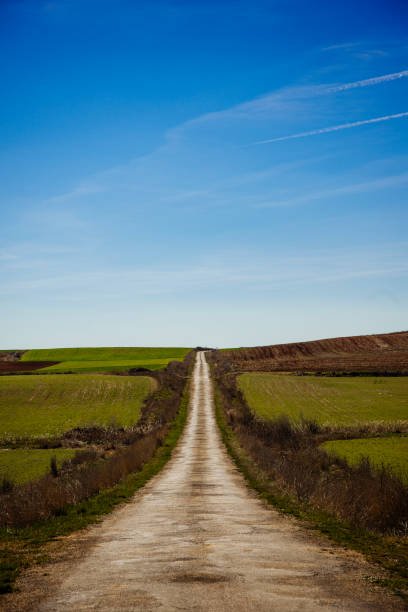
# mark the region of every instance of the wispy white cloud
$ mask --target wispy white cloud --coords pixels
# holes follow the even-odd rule
[[[389,48],[386,50],[375,47],[373,49],[371,45],[368,46],[362,42],[345,42],[343,43],[335,44],[318,49],[322,52],[343,52],[350,56],[360,60],[367,61],[382,57],[390,56],[389,43],[385,45]]]
[[[311,136],[338,131],[355,127],[387,121],[393,119],[403,118],[408,116],[408,112],[404,112],[396,114],[378,117],[360,121],[342,124],[325,128],[318,129],[274,138],[258,141],[252,144],[256,145],[272,143]]]
[[[100,185],[81,185],[65,193],[51,197],[45,200],[44,199],[44,203],[59,203],[67,201],[73,199],[77,197],[95,194],[103,192],[104,188]]]
[[[23,211],[22,217],[25,221],[33,226],[41,227],[42,231],[46,230],[54,232],[65,233],[69,233],[74,230],[78,231],[87,228],[88,224],[85,217],[80,210],[66,206],[50,205],[50,203],[43,203],[42,205],[33,207],[27,211]]]
[[[98,300],[100,295],[121,299],[125,296],[133,299],[164,294],[183,295],[187,293],[218,290],[241,291],[245,287],[251,291],[275,290],[280,288],[315,283],[325,283],[377,277],[404,276],[408,275],[407,243],[393,244],[378,244],[361,248],[325,251],[306,252],[295,257],[263,256],[248,252],[213,253],[205,261],[177,265],[170,262],[166,265],[140,268],[114,268],[92,269],[74,274],[53,274],[35,277],[31,274],[25,278],[11,279],[1,285],[0,295],[25,295],[40,292],[52,299],[61,299],[66,295],[72,300],[85,297]]]
[[[58,194],[43,201],[42,205],[61,204],[77,200],[86,203],[88,198],[103,192],[110,193],[125,189],[137,191],[139,195],[138,202],[177,202],[206,199],[208,203],[219,199],[219,193],[214,195],[214,188],[208,188],[208,182],[195,182],[189,179],[176,184],[176,181],[162,181],[148,180],[156,175],[155,166],[159,167],[162,176],[162,169],[172,155],[180,155],[180,159],[188,153],[189,141],[196,143],[199,138],[209,139],[209,133],[214,139],[215,146],[228,146],[232,144],[225,135],[228,129],[235,141],[241,133],[243,125],[253,127],[258,134],[263,121],[273,119],[276,125],[290,125],[290,120],[309,121],[314,117],[320,117],[322,113],[321,105],[314,103],[314,99],[333,94],[393,81],[408,76],[408,70],[341,84],[328,84],[287,87],[228,108],[200,115],[167,130],[164,134],[162,144],[151,152],[131,159],[126,163],[100,172],[88,178],[64,193]],[[327,133],[406,116],[407,112],[355,122],[348,123],[257,141],[251,144],[264,144]],[[231,188],[260,180],[269,174],[268,170],[250,175],[227,179],[224,185],[215,185],[216,190],[227,188],[227,183],[231,182]],[[48,207],[45,214],[52,220],[53,216]],[[181,162],[179,175],[183,175],[183,163]]]
[[[390,54],[389,53],[383,50],[379,49],[370,49],[368,50],[354,53],[354,57],[360,59],[360,60],[369,61],[375,59],[377,59],[382,57],[386,57]]]
[[[195,200],[206,201],[207,205],[211,203],[218,204],[226,204],[248,198],[248,193],[240,188],[240,193],[237,193],[237,188],[251,187],[255,184],[265,182],[270,182],[289,174],[305,166],[310,166],[323,160],[327,160],[330,156],[327,155],[323,156],[309,157],[282,163],[278,163],[271,167],[265,169],[254,171],[241,173],[215,182],[209,185],[207,189],[199,190],[185,190],[166,195],[159,199],[163,202],[181,202],[191,200]]]
[[[85,251],[84,247],[76,247],[65,245],[47,244],[35,242],[24,242],[11,245],[5,250],[0,253],[0,262],[3,262],[5,269],[14,272],[21,270],[44,270],[48,269],[52,266],[59,269],[68,260],[72,263],[73,257],[83,255]]]
[[[345,195],[349,195],[361,193],[366,193],[383,189],[388,189],[408,183],[408,172],[401,174],[349,185],[327,189],[309,193],[303,196],[296,197],[285,200],[268,201],[257,204],[255,208],[269,208],[281,206],[288,206],[300,204],[313,201]]]
[[[345,42],[343,43],[335,44],[325,47],[322,48],[321,51],[331,51],[335,50],[348,49],[360,46],[360,42]]]
[[[17,259],[17,257],[14,253],[8,252],[3,252],[1,253],[0,254],[0,261],[7,262],[13,261]]]
[[[397,72],[346,83],[334,84],[308,85],[288,87],[266,94],[223,110],[207,113],[187,121],[172,129],[167,133],[170,139],[179,135],[188,128],[207,122],[224,120],[254,118],[272,114],[278,115],[283,112],[285,116],[290,112],[295,112],[301,109],[301,101],[344,91],[372,86],[408,77],[408,70]]]

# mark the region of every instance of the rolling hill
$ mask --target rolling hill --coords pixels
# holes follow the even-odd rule
[[[239,369],[253,371],[272,371],[349,372],[371,372],[408,374],[408,331],[394,333],[333,338],[313,341],[252,347],[254,348],[233,349],[222,352],[223,357],[232,359]]]

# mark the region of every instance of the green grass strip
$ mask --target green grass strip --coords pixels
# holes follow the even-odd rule
[[[152,477],[159,473],[170,458],[182,432],[186,421],[189,399],[189,393],[186,387],[181,403],[179,411],[162,445],[158,447],[153,457],[139,472],[131,474],[111,489],[104,490],[77,505],[67,507],[61,515],[22,529],[0,529],[0,593],[8,593],[14,589],[14,582],[22,570],[32,565],[45,562],[47,557],[44,551],[44,546],[47,542],[81,529],[92,523],[96,523],[104,515],[112,511],[116,505],[130,500],[136,491],[143,487]]]
[[[106,361],[129,360],[145,360],[166,358],[183,360],[191,348],[181,347],[82,347],[80,348],[33,349],[23,354],[21,361]]]
[[[81,360],[75,361],[63,361],[55,365],[37,370],[37,372],[56,372],[60,373],[69,372],[99,372],[122,371],[126,371],[133,368],[143,368],[153,370],[163,369],[167,366],[169,362],[174,360],[179,361],[183,359],[170,357],[168,358],[137,360],[122,360],[100,361],[85,361]]]
[[[225,422],[222,397],[215,383],[214,394],[216,413],[216,418],[223,440],[228,452],[251,487],[258,492],[259,496],[281,512],[290,515],[307,522],[306,528],[318,531],[326,536],[336,544],[350,548],[364,554],[368,561],[377,564],[388,573],[388,578],[379,578],[371,576],[366,576],[367,580],[378,585],[390,588],[394,593],[408,602],[408,543],[401,538],[388,536],[384,537],[362,530],[357,529],[329,514],[319,511],[280,491],[275,483],[271,482],[247,453],[241,447],[233,430]]]

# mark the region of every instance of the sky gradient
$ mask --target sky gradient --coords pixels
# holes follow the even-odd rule
[[[401,1],[364,0],[329,3],[317,0],[135,2],[123,0],[3,0],[0,5],[1,96],[0,101],[0,285],[1,349],[65,346],[248,346],[336,336],[397,331],[408,328],[408,163],[408,4]]]

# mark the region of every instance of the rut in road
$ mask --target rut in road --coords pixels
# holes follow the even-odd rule
[[[41,603],[40,609],[45,611],[112,610],[174,611],[179,610],[217,611],[253,611],[382,610],[403,609],[398,601],[369,586],[361,577],[368,567],[356,554],[325,548],[292,521],[270,509],[249,490],[225,450],[215,421],[210,376],[205,354],[201,352],[197,356],[193,377],[190,413],[184,433],[167,466],[138,493],[132,502],[120,508],[101,524],[91,529],[96,543],[81,561],[71,568],[54,594]]]

